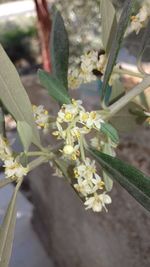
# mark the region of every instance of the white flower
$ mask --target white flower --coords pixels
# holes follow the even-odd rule
[[[94,179],[93,177],[92,181],[94,185],[93,192],[95,192],[100,189],[100,190],[104,188],[104,184],[105,185],[100,176],[96,173],[94,175]]]
[[[87,180],[91,183],[92,183],[92,179],[94,174],[96,171],[96,167],[94,159],[92,162],[90,159],[91,158],[86,158],[84,161],[84,163],[80,163],[79,161],[78,167],[77,165],[74,169],[75,176],[78,180],[78,178],[83,178]]]
[[[105,204],[110,204],[112,202],[110,196],[105,193],[107,192],[105,192],[101,194],[94,193],[94,196],[90,197],[87,198],[84,204],[86,207],[87,205],[86,209],[91,209],[95,212],[99,212],[102,211],[103,206],[107,212],[107,210]]]
[[[72,145],[65,145],[62,151],[64,156],[65,157],[66,157],[73,160],[78,160],[76,159],[80,156],[79,145],[80,144],[78,144],[74,146]]]
[[[103,123],[104,122],[99,114],[95,111],[87,112],[82,112],[81,110],[80,115],[80,122],[85,124],[88,128],[95,128],[99,130],[101,127],[101,123]]]
[[[96,69],[102,73],[103,74],[105,70],[107,57],[105,56],[107,55],[103,54],[101,55],[100,55],[99,59],[96,65]]]
[[[80,72],[79,69],[75,68],[77,69],[74,68],[72,69],[70,69],[68,75],[68,87],[71,89],[76,89],[82,84],[82,80],[79,76]]]
[[[142,28],[146,27],[148,20],[150,16],[150,8],[147,7],[149,6],[144,5],[139,11],[139,12],[136,16],[132,16],[131,19],[131,29],[137,33],[135,34],[138,34]]]
[[[82,101],[80,100],[72,100],[72,103],[70,104],[63,104],[63,105],[58,113],[57,121],[60,123],[66,122],[68,123],[74,120],[74,118],[78,115],[79,111],[79,110],[83,110],[84,108],[82,106]]]
[[[87,180],[79,178],[77,181],[79,183],[74,184],[74,188],[81,194],[84,196],[88,196],[87,195],[92,193],[93,191],[93,186],[90,185]]]
[[[98,60],[98,52],[96,51],[92,51],[88,52],[81,56],[81,70],[84,72],[88,72],[86,71],[92,72],[93,69],[96,68],[96,64]]]
[[[24,167],[18,162],[13,158],[12,157],[4,161],[5,172],[6,177],[9,178],[16,180],[23,177],[23,176],[27,175],[28,171],[28,167]]]
[[[47,110],[43,108],[45,107],[43,105],[37,106],[33,105],[33,113],[35,121],[39,129],[47,129],[49,126],[50,121],[50,117]]]

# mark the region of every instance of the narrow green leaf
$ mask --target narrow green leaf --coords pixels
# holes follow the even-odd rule
[[[111,74],[113,70],[114,64],[115,66],[116,61],[119,51],[124,35],[126,29],[132,13],[132,9],[134,5],[135,1],[136,0],[126,0],[120,17],[118,24],[116,33],[114,37],[110,51],[110,52],[106,69],[104,77],[104,80],[102,88],[102,97],[103,99],[105,95],[105,91],[110,78]]]
[[[120,185],[124,188],[142,205],[149,211],[150,211],[150,177],[145,175],[145,174],[138,170],[134,167],[127,164],[118,159],[105,154],[98,151],[89,149],[89,151],[91,154],[100,164],[105,170],[105,171],[109,173],[113,179],[120,183]]]
[[[104,49],[106,52],[108,54],[110,47],[111,44],[114,37],[114,36],[117,26],[116,12],[114,7],[110,0],[101,0],[100,5],[101,20],[102,28],[102,40]]]
[[[58,11],[56,11],[52,27],[51,40],[51,49],[52,67],[52,71],[54,75],[57,79],[61,81],[62,85],[66,88],[68,88],[68,67],[69,49],[69,45],[68,36],[64,23],[63,19],[61,15]]]
[[[24,121],[17,121],[17,130],[21,140],[23,146],[25,151],[27,152],[32,141],[32,129],[29,124]]]
[[[2,102],[7,109],[12,115],[16,121],[25,121],[31,126],[33,133],[32,142],[38,146],[39,146],[40,142],[40,139],[38,131],[34,121],[31,104],[27,94],[21,82],[18,74],[14,66],[8,57],[1,45],[0,46],[0,66],[1,64],[0,73],[0,98]]]
[[[0,266],[3,267],[8,267],[10,258],[11,256],[12,246],[14,235],[15,226],[16,220],[16,201],[17,195],[20,185],[21,184],[17,184],[10,202],[7,209],[3,222],[1,227],[0,236]]]
[[[105,95],[105,99],[103,100],[105,100],[105,104],[108,105],[112,91],[112,86],[108,85],[106,89]],[[102,95],[102,86],[103,82],[99,79],[97,81],[100,98]]]
[[[103,177],[105,184],[106,189],[107,191],[111,191],[113,186],[113,181],[109,174],[104,170],[103,171]],[[105,143],[104,146],[103,152],[106,154],[113,156],[112,149],[109,143]]]
[[[41,84],[46,88],[50,96],[54,98],[57,101],[62,104],[67,104],[71,103],[70,97],[69,97],[68,93],[65,88],[58,79],[57,79],[48,73],[43,70],[38,70],[38,73]]]
[[[113,82],[112,87],[112,91],[111,96],[109,100],[109,104],[110,102],[111,104],[119,98],[125,93],[125,90],[123,84],[119,79],[119,75],[118,78],[116,78]]]
[[[5,125],[4,114],[2,105],[0,103],[0,135],[5,136]]]
[[[117,144],[119,141],[119,137],[116,129],[110,124],[105,122],[106,123],[102,123],[101,126],[100,130],[110,138],[113,142]]]

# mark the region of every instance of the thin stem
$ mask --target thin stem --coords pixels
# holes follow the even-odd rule
[[[140,83],[136,86],[130,91],[121,98],[116,102],[110,106],[109,105],[108,111],[109,109],[110,113],[106,118],[111,117],[115,114],[129,102],[134,98],[141,93],[147,88],[150,86],[150,75],[146,75],[142,82]]]
[[[84,148],[83,140],[83,136],[81,134],[80,141],[80,151],[82,160],[85,161],[85,157]]]
[[[30,171],[34,169],[40,165],[47,162],[49,160],[45,157],[41,156],[42,157],[39,157],[36,159],[30,162],[28,166],[29,166],[29,169]]]
[[[123,69],[116,67],[115,67],[113,71],[113,73],[122,74],[123,75],[127,75],[140,78],[144,78],[145,76],[145,74],[138,72],[130,71],[132,70]]]
[[[50,155],[50,151],[48,154],[48,152],[38,151],[30,151],[32,152],[28,152],[25,154],[29,157],[34,156],[49,156]]]

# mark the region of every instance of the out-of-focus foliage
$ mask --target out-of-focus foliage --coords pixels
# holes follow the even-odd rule
[[[69,34],[70,46],[70,63],[73,63],[76,57],[77,57],[83,53],[83,47],[85,51],[93,49],[99,50],[102,45],[100,39],[101,30],[100,23],[101,25],[100,10],[100,0],[86,0],[88,1],[82,0],[56,0],[53,2],[61,13],[63,17]],[[112,0],[112,2],[118,10],[122,7],[125,0]],[[140,4],[145,2],[149,3],[149,0],[137,0],[136,8],[139,8]],[[48,1],[51,2],[51,0]]]
[[[31,26],[28,27],[23,29],[24,28],[20,28],[18,25],[14,25],[10,31],[7,26],[7,31],[5,28],[1,28],[0,37],[0,42],[3,46],[7,52],[12,61],[15,62],[21,58],[25,58],[28,62],[34,62],[34,52],[32,48],[32,44],[34,39],[36,35],[36,31],[35,27]]]

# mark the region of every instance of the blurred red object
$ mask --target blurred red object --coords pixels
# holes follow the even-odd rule
[[[51,72],[51,61],[49,44],[50,42],[51,28],[51,24],[50,13],[49,15],[48,5],[46,0],[34,0],[36,8],[37,15],[38,21],[38,32],[40,40],[42,57],[43,67],[45,71]]]

